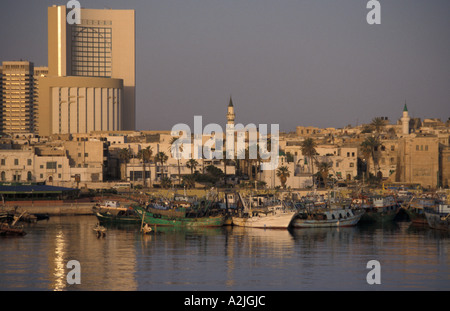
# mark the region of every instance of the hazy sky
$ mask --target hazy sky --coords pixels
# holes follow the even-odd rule
[[[405,99],[412,117],[449,119],[450,112],[450,0],[381,0],[381,25],[370,25],[366,23],[367,0],[135,0],[79,0],[83,8],[136,9],[136,58],[137,130],[169,130],[177,123],[193,124],[193,115],[203,115],[203,123],[226,124],[226,111],[230,95],[233,99],[237,123],[280,124],[281,131],[294,131],[296,126],[340,127],[370,122],[375,116],[387,116],[394,124],[401,115]],[[68,1],[26,0],[0,0],[0,61],[24,59],[34,62],[36,66],[47,66],[47,7],[54,4],[63,5]]]

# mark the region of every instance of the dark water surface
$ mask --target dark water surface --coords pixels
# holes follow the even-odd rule
[[[450,290],[450,234],[423,227],[416,227],[407,222],[381,226],[359,226],[348,228],[281,230],[247,229],[235,227],[195,230],[178,230],[158,228],[155,234],[142,236],[137,229],[109,227],[105,238],[97,238],[93,228],[98,220],[93,216],[65,216],[26,225],[27,236],[0,239],[0,290],[76,290],[91,291],[104,290],[145,291],[149,290],[254,291],[359,290],[434,290],[445,291]],[[372,269],[366,267],[369,260],[377,260],[380,264],[380,284],[369,285],[365,277]],[[80,284],[67,284],[67,274],[72,270],[66,266],[69,260],[77,260],[80,264]]]

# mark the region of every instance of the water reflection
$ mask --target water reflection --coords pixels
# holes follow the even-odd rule
[[[97,220],[91,216],[56,217],[47,222],[34,224],[27,228],[28,235],[20,239],[2,239],[0,245],[0,289],[55,290],[307,290],[374,290],[366,281],[366,265],[369,260],[379,260],[382,266],[382,285],[376,289],[450,289],[449,249],[450,245],[449,234],[421,227],[415,227],[407,223],[359,226],[347,228],[316,228],[285,230],[270,230],[236,227],[193,229],[181,229],[158,227],[150,235],[142,235],[136,226],[119,227],[109,226],[106,237],[98,238],[92,229]],[[81,263],[81,285],[67,285],[67,261],[75,259]]]

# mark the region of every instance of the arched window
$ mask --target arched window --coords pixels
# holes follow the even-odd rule
[[[4,181],[6,180],[6,176],[4,171],[2,171],[1,174],[1,180]]]
[[[32,175],[31,171],[28,171],[27,176],[27,181],[31,181],[32,179]]]

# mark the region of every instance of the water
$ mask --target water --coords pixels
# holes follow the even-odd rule
[[[34,290],[93,291],[102,290],[145,291],[150,290],[185,291],[297,291],[320,290],[433,290],[450,291],[450,234],[423,227],[415,227],[407,221],[388,226],[358,226],[349,228],[303,229],[293,231],[253,229],[230,227],[196,230],[178,230],[158,228],[156,233],[144,237],[134,228],[108,228],[106,237],[98,238],[92,229],[97,221],[94,216],[65,216],[26,225],[27,236],[0,238],[0,290]],[[378,260],[381,266],[380,275],[381,284],[369,285],[365,277],[372,270],[366,266],[369,260]],[[73,267],[66,267],[69,260],[77,260],[81,266],[81,284],[67,284],[67,275]]]

